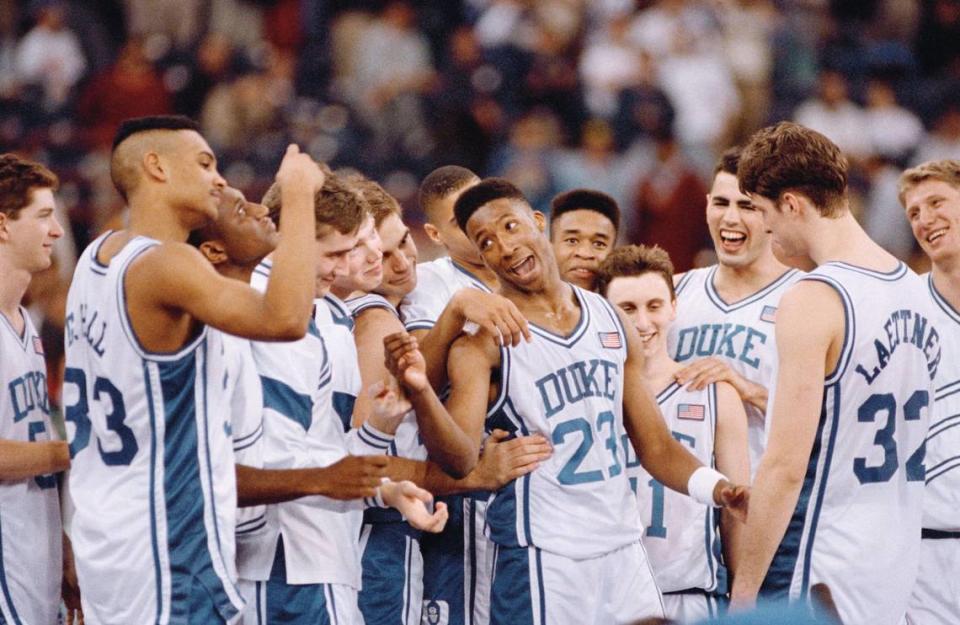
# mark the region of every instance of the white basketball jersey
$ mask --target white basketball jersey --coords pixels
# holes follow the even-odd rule
[[[396,431],[394,440],[388,450],[388,454],[418,460],[426,460],[427,456],[426,448],[421,441],[415,412],[410,410],[403,418]],[[355,321],[364,311],[374,308],[384,309],[399,318],[397,311],[388,300],[377,294],[372,293],[348,299],[345,303],[350,310]]]
[[[328,293],[324,298],[316,300],[314,314],[316,324],[328,347],[332,361],[332,400],[334,409],[341,421],[345,431],[350,431],[354,406],[362,387],[356,347],[353,335],[354,322],[349,308],[338,297]]]
[[[251,342],[263,394],[265,439],[264,462],[266,468],[277,469],[307,468],[329,466],[348,454],[347,440],[342,421],[333,408],[332,358],[315,322],[311,319],[306,336],[294,342]],[[359,590],[361,581],[358,540],[363,508],[361,502],[340,502],[317,496],[276,504],[278,522],[285,549],[287,584],[344,584]],[[270,264],[260,263],[251,282],[256,287],[265,287]]]
[[[489,288],[478,278],[448,257],[443,257],[433,261],[417,264],[417,287],[403,299],[400,305],[400,315],[409,331],[420,329],[431,329],[457,290],[465,288],[474,288],[490,293]]]
[[[677,300],[677,317],[668,334],[668,351],[673,359],[683,364],[689,364],[698,359],[710,356],[722,357],[729,363],[732,369],[745,378],[763,386],[772,392],[776,377],[777,353],[775,338],[775,321],[776,311],[783,293],[804,274],[792,268],[758,292],[729,305],[718,294],[714,285],[718,264],[709,267],[691,270],[684,274],[676,286]],[[766,444],[768,429],[765,425],[765,415],[753,405],[745,402],[744,406],[747,417],[751,474],[755,473]]]
[[[620,444],[625,433],[622,415],[624,385],[623,374],[627,354],[625,332],[611,305],[599,296],[573,286],[580,308],[580,320],[568,336],[560,336],[530,323],[533,340],[511,348],[502,348],[497,397],[488,413],[486,427],[488,432],[495,428],[526,435],[540,432],[553,443],[553,453],[537,470],[506,485],[493,496],[486,513],[490,539],[503,546],[533,546],[574,559],[592,558],[640,540],[641,530],[638,507],[627,478]]]
[[[926,443],[926,493],[924,501],[923,529],[956,532],[960,531],[960,357],[960,314],[946,301],[933,284],[932,275],[927,275],[927,284],[929,293],[935,305],[931,321],[940,333],[940,343],[948,357],[943,359],[937,369],[935,399],[931,413],[929,430]]]
[[[9,624],[24,623],[51,624],[57,622],[62,577],[61,522],[59,497],[56,475],[43,475],[25,479],[0,481],[0,620]],[[23,334],[17,332],[6,316],[0,313],[0,426],[0,438],[15,441],[43,441],[56,440],[49,417],[50,407],[48,399],[46,369],[41,342],[26,310],[21,307],[20,313],[24,321]]]
[[[718,563],[715,554],[718,542],[714,509],[663,486],[642,467],[628,437],[624,434],[623,443],[628,478],[638,497],[641,518],[645,527],[643,542],[658,586],[663,593],[697,589],[712,591],[716,588]],[[716,385],[712,384],[700,391],[690,391],[673,382],[656,396],[656,401],[672,435],[705,466],[714,467],[714,446],[717,417]]]
[[[846,331],[838,365],[825,381],[821,415],[808,466],[795,511],[765,580],[764,592],[805,599],[811,586],[823,582],[829,586],[843,622],[898,625],[903,617],[917,571],[924,484],[924,446],[934,394],[933,380],[941,358],[938,332],[933,321],[934,312],[925,283],[902,263],[891,273],[882,273],[843,263],[825,263],[802,279],[822,282],[834,288],[843,303]]]
[[[180,623],[187,617],[191,595],[205,590],[226,622],[244,605],[236,588],[234,545],[236,490],[228,399],[225,395],[223,349],[219,334],[204,329],[186,345],[174,353],[152,353],[143,348],[133,331],[127,310],[124,281],[129,264],[159,242],[136,236],[104,267],[95,257],[107,234],[94,241],[79,259],[68,296],[66,322],[65,418],[71,437],[70,493],[75,509],[71,534],[86,619],[99,623]]]

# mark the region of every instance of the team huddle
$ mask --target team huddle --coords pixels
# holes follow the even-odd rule
[[[960,161],[929,162],[904,172],[900,182],[900,203],[932,270],[922,278],[867,237],[848,208],[846,160],[829,138],[790,122],[763,129],[718,162],[704,212],[719,262],[678,275],[660,247],[616,246],[621,211],[612,197],[585,188],[554,197],[549,224],[512,182],[445,165],[424,178],[418,191],[426,235],[448,255],[422,264],[398,202],[376,183],[354,172],[331,171],[291,145],[261,203],[249,201],[219,175],[215,156],[190,119],[164,116],[128,120],[116,132],[111,159],[111,178],[130,210],[127,229],[103,233],[81,254],[66,302],[63,410],[67,441],[53,432],[40,338],[21,302],[32,276],[50,266],[51,244],[64,233],[54,216],[55,173],[14,155],[0,155],[0,473],[0,624],[57,624],[63,600],[68,622],[106,624],[626,625],[660,617],[691,624],[774,599],[823,607],[843,624],[956,625],[960,614],[960,357]]]

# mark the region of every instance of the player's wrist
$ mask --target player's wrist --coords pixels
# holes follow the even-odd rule
[[[699,503],[712,507],[721,507],[720,494],[724,486],[730,483],[723,474],[709,467],[700,466],[688,477],[687,489],[689,496]]]

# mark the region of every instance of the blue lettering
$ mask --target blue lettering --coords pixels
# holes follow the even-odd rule
[[[725,332],[718,351],[718,355],[725,350],[725,354],[727,357],[732,359],[737,357],[733,342],[734,337],[746,330],[746,327],[742,325],[736,325],[731,333],[730,328],[732,324],[725,324],[724,327]]]
[[[564,407],[564,403],[559,383],[555,374],[551,373],[535,382],[540,392],[542,401],[546,411],[544,415],[548,418],[559,412]],[[552,383],[552,395],[550,392],[551,389],[547,387],[547,382]]]
[[[701,326],[699,339],[697,343],[697,355],[702,356],[709,356],[714,354],[716,350],[717,342],[720,337],[720,332],[723,327],[721,324],[705,324]],[[704,346],[709,335],[710,341],[709,347]],[[708,335],[708,330],[710,331]]]
[[[766,334],[751,328],[747,328],[747,336],[742,350],[739,357],[740,360],[754,368],[758,368],[760,363],[759,358],[749,358],[748,355],[755,349],[754,339],[759,337],[761,344],[765,344],[767,339]]]
[[[861,375],[869,385],[873,382],[891,361],[894,351],[901,345],[911,345],[921,350],[927,361],[929,378],[934,379],[941,357],[939,334],[924,316],[911,310],[904,309],[893,312],[881,326],[882,335],[874,340],[876,364],[858,363],[854,370]]]
[[[674,359],[680,362],[690,359],[694,354],[698,333],[698,327],[691,327],[680,330],[678,338],[677,352]]]

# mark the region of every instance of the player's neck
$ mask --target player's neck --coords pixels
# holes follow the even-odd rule
[[[960,310],[960,263],[934,263],[931,269],[931,272],[934,285],[938,293],[956,310]]]
[[[655,394],[659,393],[673,382],[675,373],[683,368],[680,364],[670,358],[664,341],[663,345],[657,352],[646,357],[644,363],[644,378],[650,390]]]
[[[0,274],[3,278],[0,282],[0,311],[18,328],[19,308],[29,285],[32,276],[28,271],[11,267],[6,263],[0,262]]]
[[[556,280],[548,279],[545,286],[536,292],[522,291],[505,282],[501,286],[500,293],[512,301],[527,319],[539,325],[562,334],[576,326],[582,313],[579,309],[578,301],[572,287],[560,280],[558,274]]]
[[[769,249],[765,254],[749,265],[741,267],[719,264],[714,280],[714,287],[723,299],[728,302],[734,302],[757,292],[770,284],[790,269],[774,257]]]
[[[128,231],[131,238],[135,236],[143,236],[161,241],[172,241],[185,242],[189,236],[190,228],[178,219],[175,212],[165,203],[161,201],[152,201],[145,197],[138,197],[129,201],[130,213]]]
[[[870,238],[848,210],[842,215],[835,218],[814,218],[807,232],[808,252],[811,259],[817,266],[830,262],[838,261],[881,272],[893,271],[897,266],[899,261]]]
[[[450,258],[453,262],[469,272],[478,279],[491,290],[497,290],[499,283],[497,275],[484,264],[477,264],[450,254]]]
[[[353,291],[335,284],[330,287],[329,292],[342,301],[345,301],[355,296],[359,296],[365,294],[365,293],[358,291]]]

